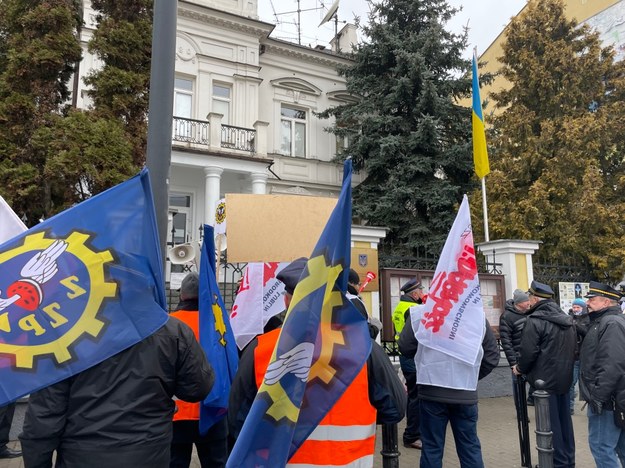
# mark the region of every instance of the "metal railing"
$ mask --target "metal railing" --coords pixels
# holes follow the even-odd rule
[[[239,150],[254,153],[255,151],[255,143],[256,131],[252,129],[227,125],[221,125],[221,147],[226,148]]]
[[[209,134],[209,123],[210,122],[186,118],[177,117],[173,116],[173,133],[172,137],[173,141],[205,145],[209,145]]]

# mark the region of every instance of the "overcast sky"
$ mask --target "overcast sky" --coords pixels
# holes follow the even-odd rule
[[[516,15],[525,4],[527,0],[447,0],[450,5],[464,8],[448,24],[448,29],[457,32],[461,32],[462,26],[468,23],[469,29],[469,46],[466,56],[470,56],[472,48],[477,46],[479,55],[487,48],[502,30],[512,16]],[[328,45],[334,33],[334,20],[318,28],[319,23],[332,4],[334,0],[300,0],[302,45],[309,45],[314,46],[318,44]],[[274,24],[279,23],[272,34],[273,37],[297,42],[297,30],[296,25],[298,4],[297,0],[258,0],[258,12],[261,20]],[[353,22],[354,16],[360,16],[363,20],[367,20],[368,4],[367,0],[339,0],[339,21],[338,30],[342,28],[344,21]]]

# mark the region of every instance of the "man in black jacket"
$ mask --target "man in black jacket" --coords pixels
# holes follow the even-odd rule
[[[580,376],[579,383],[581,399],[589,403],[588,418],[588,435],[591,452],[598,467],[610,467],[625,466],[625,430],[615,424],[615,400],[621,408],[625,408],[625,383],[623,377],[625,373],[625,319],[619,306],[620,293],[608,285],[591,281],[589,287],[589,292],[586,296],[590,319],[590,324],[580,350]]]
[[[484,466],[482,458],[480,441],[477,434],[478,404],[477,390],[462,390],[429,385],[417,384],[418,392],[421,427],[422,454],[420,464],[421,468],[440,468],[442,464],[446,427],[449,422],[453,431],[457,453],[462,467],[480,468]],[[484,337],[482,343],[483,354],[479,370],[478,379],[486,377],[498,364],[500,355],[494,334],[486,319]],[[414,332],[411,320],[407,320],[398,341],[400,353],[407,358],[414,359],[417,352],[418,342]],[[432,419],[436,419],[437,424],[428,424]]]
[[[170,460],[170,445],[172,437],[172,417],[175,405],[172,396],[191,402],[201,401],[210,391],[214,381],[214,373],[191,329],[171,316],[162,328],[135,345],[76,375],[36,392],[30,396],[23,429],[20,437],[25,468],[50,467],[53,454],[56,450],[56,467],[79,468],[87,466],[91,468],[128,467],[139,468],[168,468]]]
[[[517,364],[517,359],[523,330],[527,317],[526,313],[529,308],[529,295],[524,291],[518,289],[513,292],[513,298],[506,301],[504,312],[500,317],[499,327],[500,341],[501,345],[511,369]],[[517,378],[512,372],[513,386],[513,397],[517,414],[520,414],[521,404],[515,383]]]
[[[529,382],[536,387],[536,381],[541,380],[546,384],[543,389],[549,392],[549,405],[551,428],[553,434],[554,468],[575,467],[575,449],[573,427],[569,407],[569,390],[573,376],[573,366],[576,343],[576,332],[571,317],[562,311],[553,299],[554,291],[547,285],[533,280],[529,292],[531,308],[527,311],[528,316],[521,340],[518,362],[513,368],[514,375],[526,375]]]

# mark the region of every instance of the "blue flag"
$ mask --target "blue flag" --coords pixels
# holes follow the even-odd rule
[[[205,225],[200,264],[199,283],[199,327],[200,343],[205,352],[207,358],[214,370],[216,378],[213,388],[200,406],[200,433],[205,434],[209,428],[224,417],[227,411],[230,388],[238,367],[238,351],[227,313],[218,287],[215,262],[214,230],[211,226]]]
[[[45,221],[0,245],[0,405],[74,375],[133,345],[159,329],[167,320],[161,256],[148,173],[146,169],[137,176]]]
[[[371,350],[371,341],[365,319],[345,296],[350,262],[351,230],[351,159],[344,164],[343,186],[337,203],[309,259],[296,288],[267,372],[227,464],[228,467],[261,467],[284,466],[312,432],[362,369]]]

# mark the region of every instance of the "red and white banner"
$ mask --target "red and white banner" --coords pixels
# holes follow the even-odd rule
[[[421,309],[421,322],[416,333],[419,345],[438,351],[461,361],[471,366],[475,365],[482,349],[481,345],[485,331],[485,317],[480,290],[468,201],[465,195],[445,244],[429,289],[428,299]]]
[[[0,245],[21,233],[27,230],[27,228],[21,220],[15,213],[0,195]]]
[[[284,284],[276,279],[277,274],[290,262],[250,263],[246,267],[230,316],[230,321],[237,345],[241,350],[256,336],[263,333],[264,326],[270,318],[285,310],[285,306],[283,298]]]

